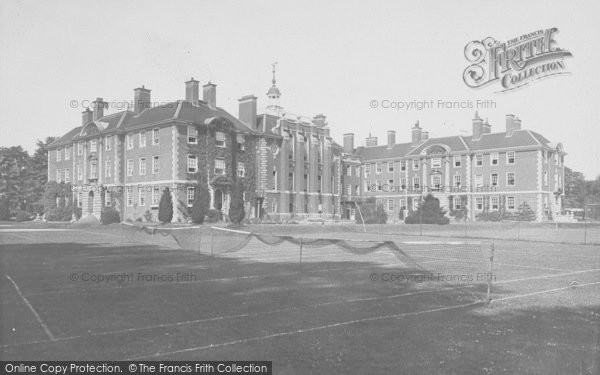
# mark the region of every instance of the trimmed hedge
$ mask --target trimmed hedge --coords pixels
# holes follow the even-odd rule
[[[121,222],[120,217],[120,215],[118,211],[112,208],[106,208],[102,211],[101,216],[101,223],[105,225],[111,224],[114,223],[119,223]]]

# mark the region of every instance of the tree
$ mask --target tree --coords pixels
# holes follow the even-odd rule
[[[362,220],[359,214],[355,216],[356,223],[362,223],[363,219],[365,224],[385,224],[387,221],[387,214],[383,208],[383,206],[376,203],[376,199],[373,197],[368,197],[365,201],[361,202],[356,202],[359,208],[362,215]]]
[[[528,202],[523,202],[518,208],[517,212],[515,214],[515,220],[520,221],[534,221],[536,217],[535,213],[527,203]]]
[[[27,196],[27,200],[30,204],[32,212],[33,211],[41,214],[43,207],[43,197],[48,175],[48,145],[55,141],[56,137],[47,137],[44,141],[38,140],[36,145],[36,149],[31,157],[31,166],[30,170],[31,184]]]
[[[449,224],[449,219],[445,215],[445,211],[440,206],[439,199],[435,198],[432,194],[428,194],[420,204],[417,210],[411,212],[405,220],[405,224],[416,224],[420,223],[427,224]]]
[[[20,146],[15,146],[11,147],[0,147],[0,193],[4,194],[8,200],[10,210],[15,210],[23,201],[27,202],[27,190],[31,187],[30,172],[31,161],[27,152]]]
[[[229,217],[231,221],[235,224],[239,225],[245,217],[243,194],[242,184],[237,184],[232,192],[232,197],[230,205],[229,213]]]
[[[194,199],[191,212],[191,217],[193,222],[199,224],[203,224],[204,220],[209,208],[210,198],[208,189],[205,181],[200,181],[198,185],[195,188]]]
[[[173,216],[173,207],[171,195],[169,189],[165,188],[162,195],[159,203],[159,207],[158,220],[162,223],[171,223]]]
[[[10,216],[9,203],[8,199],[5,194],[0,194],[0,220],[4,221],[9,220]]]

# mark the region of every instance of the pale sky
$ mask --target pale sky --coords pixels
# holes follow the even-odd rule
[[[184,82],[193,77],[203,84],[210,80],[217,85],[217,104],[237,116],[237,98],[251,93],[259,97],[259,108],[264,106],[271,78],[271,63],[278,60],[277,77],[285,110],[308,116],[325,113],[334,138],[340,144],[344,133],[353,132],[358,146],[370,132],[384,143],[387,130],[397,130],[397,143],[410,140],[410,128],[416,120],[433,136],[470,134],[474,109],[447,109],[399,110],[369,107],[371,100],[411,101],[415,100],[456,101],[494,100],[496,109],[479,109],[480,117],[489,118],[493,131],[503,131],[505,114],[513,113],[522,119],[523,128],[539,132],[553,142],[562,142],[567,155],[566,165],[582,172],[590,179],[600,174],[600,63],[600,53],[595,44],[600,36],[600,1],[370,1],[296,1],[21,1],[3,0],[0,4],[0,146],[21,145],[32,152],[37,139],[61,135],[80,124],[82,107],[71,108],[71,100],[79,103],[99,97],[114,103],[133,100],[133,89],[142,85],[152,89],[152,101],[169,101],[184,98]],[[571,74],[541,80],[514,92],[498,93],[498,84],[476,90],[466,86],[461,77],[468,64],[463,54],[465,44],[491,36],[503,42],[535,30],[558,27],[557,44],[574,55],[564,61]]]

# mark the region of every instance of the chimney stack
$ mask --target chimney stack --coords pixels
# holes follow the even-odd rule
[[[210,108],[216,108],[216,85],[209,82],[209,83],[203,86],[203,98],[204,102],[206,102]]]
[[[189,102],[196,103],[198,102],[199,98],[199,81],[196,80],[192,77],[189,81],[185,82],[186,88],[186,93],[185,100]]]
[[[487,118],[486,118],[484,123],[483,124],[483,130],[482,134],[490,134],[491,132],[491,125],[489,123]]]
[[[514,124],[515,116],[512,114],[507,114],[506,117],[506,136],[511,137],[514,130]]]
[[[370,136],[366,138],[365,143],[365,147],[372,147],[377,146],[377,137],[372,137],[370,133],[369,135]]]
[[[428,140],[429,136],[429,135],[428,131],[422,131],[421,134],[421,141],[425,141]]]
[[[256,130],[257,124],[257,98],[253,95],[248,95],[239,99],[239,109],[238,118],[251,129]]]
[[[516,117],[513,123],[513,130],[521,130],[521,119],[517,117]]]
[[[395,143],[396,132],[392,130],[389,130],[387,133],[388,144],[388,148],[391,148],[396,142]]]
[[[326,120],[326,116],[322,114],[318,114],[314,116],[312,121],[316,126],[321,127],[325,127],[327,124]]]
[[[354,133],[348,133],[343,135],[343,148],[344,152],[350,154],[354,152]]]
[[[134,89],[134,112],[137,114],[141,113],[145,109],[150,107],[151,102],[151,98],[150,89],[146,89],[144,85],[141,86],[143,87]]]
[[[88,108],[86,108],[86,110],[82,112],[82,126],[84,126],[88,123],[92,121],[93,121],[93,112]]]
[[[104,102],[102,98],[98,97],[93,103],[93,109],[94,107],[93,116],[93,121],[97,121],[98,120],[104,116],[104,108],[108,106],[108,103]]]
[[[476,141],[480,139],[482,134],[483,134],[483,121],[479,116],[477,111],[476,110],[472,124],[472,140]]]
[[[417,121],[412,129],[412,145],[413,147],[418,145],[421,142],[422,130],[419,126],[419,122]]]

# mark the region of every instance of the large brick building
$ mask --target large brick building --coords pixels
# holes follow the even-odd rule
[[[389,131],[386,145],[378,145],[376,136],[367,138],[364,147],[354,147],[354,134],[344,134],[343,148],[332,140],[325,116],[304,117],[287,112],[279,104],[281,93],[277,87],[273,71],[273,83],[267,94],[267,104],[264,113],[257,113],[257,98],[252,95],[239,98],[239,114],[237,118],[216,105],[216,85],[209,83],[203,86],[201,100],[199,82],[193,79],[185,83],[185,99],[153,107],[150,90],[143,87],[134,89],[134,109],[104,115],[106,104],[100,97],[82,115],[82,123],[49,146],[48,179],[72,184],[83,213],[99,216],[104,206],[111,206],[120,211],[123,220],[135,220],[150,215],[156,220],[162,188],[169,187],[174,207],[174,221],[185,221],[195,193],[195,185],[200,181],[208,185],[211,208],[228,212],[233,177],[243,185],[247,216],[274,220],[353,219],[356,201],[372,195],[384,206],[392,222],[416,207],[423,192],[431,192],[439,198],[442,206],[450,210],[467,207],[471,219],[480,211],[501,209],[513,210],[526,201],[534,210],[539,221],[559,211],[564,172],[562,145],[551,143],[541,135],[521,128],[521,121],[512,115],[507,115],[505,132],[492,133],[490,125],[475,113],[472,136],[432,138],[417,124],[412,128],[411,143],[396,143],[394,131]]]

